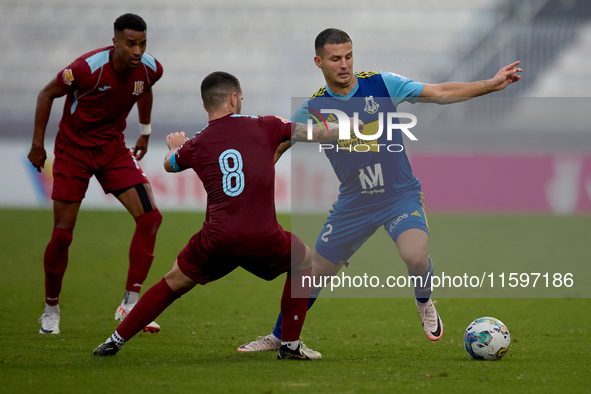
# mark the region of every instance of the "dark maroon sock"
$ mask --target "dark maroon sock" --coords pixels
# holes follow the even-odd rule
[[[299,340],[301,331],[305,320],[310,292],[309,281],[306,281],[307,285],[302,286],[302,276],[311,276],[312,268],[294,275],[288,272],[281,301],[282,325],[282,334],[281,336],[283,341],[294,341]]]
[[[143,283],[147,277],[149,271],[154,258],[154,248],[158,229],[162,221],[162,214],[156,209],[143,214],[135,218],[136,224],[136,228],[131,243],[129,254],[129,268],[126,286],[126,290],[136,292],[140,292]]]
[[[122,338],[126,341],[130,339],[158,316],[171,304],[179,297],[169,286],[164,278],[162,280],[150,288],[140,299],[118,327],[117,331]]]
[[[57,305],[59,300],[64,274],[67,267],[68,259],[68,250],[73,238],[73,231],[54,227],[51,239],[45,251],[44,258],[45,284],[46,303],[49,305]]]

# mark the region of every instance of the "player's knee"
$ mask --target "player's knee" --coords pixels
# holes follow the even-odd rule
[[[73,231],[60,228],[54,228],[53,230],[51,242],[55,245],[60,248],[67,248],[71,245],[73,237]]]
[[[161,224],[163,219],[162,215],[158,209],[150,211],[139,216],[135,218],[137,228],[142,230],[151,235],[155,235],[157,232]]]
[[[336,275],[342,266],[344,262],[338,264],[334,264],[334,263],[321,257],[319,259],[319,255],[315,255],[312,266],[312,272],[314,276],[319,277],[324,277],[328,276],[328,277]]]
[[[161,212],[157,209],[154,210],[150,212],[154,212],[154,217],[153,219],[154,223],[155,231],[157,231],[161,224],[163,219]]]
[[[418,250],[410,253],[405,253],[405,255],[401,256],[403,260],[406,264],[409,271],[413,273],[421,275],[429,269],[429,257],[427,251]]]
[[[302,261],[296,264],[292,265],[292,272],[295,273],[306,271],[312,268],[312,253],[307,245],[306,246],[305,251],[305,255]]]

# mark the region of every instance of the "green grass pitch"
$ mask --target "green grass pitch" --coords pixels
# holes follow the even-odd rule
[[[91,351],[117,328],[112,316],[123,294],[127,269],[127,252],[135,223],[126,212],[80,211],[61,297],[61,335],[40,335],[37,320],[44,309],[42,256],[51,233],[52,211],[0,210],[0,385],[2,393],[287,393],[356,393],[393,392],[446,393],[450,392],[575,393],[591,392],[591,347],[587,341],[591,333],[591,309],[588,298],[441,298],[434,294],[444,325],[443,339],[433,344],[423,334],[411,294],[406,298],[321,298],[308,314],[301,339],[324,356],[317,362],[279,362],[273,353],[239,354],[236,347],[271,331],[278,311],[283,278],[267,283],[239,269],[218,282],[198,287],[174,303],[156,321],[163,327],[159,334],[141,334],[132,339],[115,358],[94,358]],[[577,260],[588,270],[591,260],[590,217],[430,215],[429,220],[431,230],[430,251],[438,269],[456,263],[458,267],[485,266],[504,261],[556,264],[557,271],[563,262]],[[473,362],[462,347],[463,331],[472,320],[485,315],[497,317],[508,326],[513,340],[507,356],[498,362]],[[203,214],[164,212],[164,221],[159,232],[153,267],[145,284],[146,289],[161,279],[191,235],[202,226]],[[351,261],[353,267],[363,265],[368,250],[374,250],[372,242],[389,243],[386,255],[378,257],[403,270],[403,266],[391,241],[378,234]],[[310,245],[315,241],[323,217],[309,221],[311,228],[300,236]],[[304,229],[281,214],[280,221],[286,229]]]

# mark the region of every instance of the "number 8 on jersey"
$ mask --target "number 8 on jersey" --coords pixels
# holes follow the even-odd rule
[[[244,188],[244,174],[242,171],[243,165],[241,153],[234,149],[227,149],[220,155],[219,160],[220,168],[223,174],[222,185],[223,183],[223,189],[226,195],[233,197],[240,195]],[[233,164],[230,164],[230,159],[232,160]],[[233,182],[235,186],[232,186]]]

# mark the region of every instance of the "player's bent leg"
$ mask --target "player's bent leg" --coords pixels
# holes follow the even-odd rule
[[[154,320],[158,316],[177,299],[194,287],[197,283],[185,275],[181,272],[176,261],[173,268],[162,280],[150,288],[138,302],[125,319],[120,324],[117,329],[104,343],[100,345],[94,350],[93,354],[99,356],[109,356],[114,355],[122,348],[124,344],[145,327],[149,322]]]
[[[135,231],[130,245],[129,256],[130,261],[127,281],[126,286],[126,290],[135,292],[139,292],[147,276],[154,258],[154,250],[157,233],[162,221],[162,215],[159,210],[155,209],[134,218],[136,225]]]
[[[242,345],[237,350],[240,352],[278,351],[281,346],[282,331],[283,325],[283,316],[280,312],[275,326],[271,334],[264,336],[258,336],[256,340]],[[314,255],[306,245],[304,245],[306,253],[301,263],[295,263],[292,267],[292,274],[297,274],[302,272],[302,269],[309,270],[313,260]],[[309,309],[314,303],[321,288],[317,289],[312,289],[308,301],[307,309]],[[312,278],[303,278],[310,283]],[[311,275],[310,274],[302,275],[302,277]]]
[[[336,218],[335,211],[333,211],[327,221],[317,240],[316,247],[314,251],[313,258],[312,288],[308,302],[308,309],[310,309],[317,299],[322,288],[326,282],[331,276],[336,275],[342,266],[346,264],[346,260],[360,247],[367,238],[359,237],[360,233],[366,234],[368,231],[372,233],[376,230],[372,228],[373,224],[364,222],[361,226],[343,226],[344,233],[339,235],[340,241],[331,247],[325,245],[326,241],[323,236],[326,227],[332,229],[336,221],[342,221],[344,218]],[[277,343],[278,339],[282,337],[283,319],[281,312],[278,317],[274,328],[271,334],[265,337],[259,337],[257,341],[243,345],[238,349],[241,351],[247,351],[251,347],[255,349],[267,348],[267,344]],[[318,252],[319,248],[323,248],[325,256]]]
[[[323,286],[314,286],[314,281],[318,284],[320,284],[321,277],[330,277],[337,274],[346,262],[342,260],[337,265],[322,257],[315,250],[312,255],[312,286],[307,308],[309,310],[315,302]],[[237,350],[241,352],[264,351],[277,351],[281,344],[282,329],[283,317],[280,313],[277,319],[276,324],[271,334],[257,337],[257,340],[241,345]]]
[[[415,228],[410,228],[400,234],[396,240],[396,244],[401,258],[405,263],[409,272],[413,273],[413,275],[422,275],[429,270],[428,240],[428,234],[423,230]]]
[[[281,340],[281,344],[277,354],[277,359],[283,360],[287,359],[308,360],[320,359],[322,357],[320,353],[307,348],[305,344],[299,340],[302,327],[304,323],[308,307],[308,303],[310,294],[310,281],[304,280],[304,276],[310,277],[312,271],[311,267],[304,271],[294,274],[288,273],[281,302],[282,327]]]
[[[266,336],[258,336],[256,340],[242,345],[236,351],[243,352],[278,351],[281,345],[281,330],[280,328],[277,336],[275,335],[275,331]],[[304,272],[311,272],[310,269],[312,265],[312,253],[307,245],[304,244],[305,248],[305,252],[304,257],[301,261],[293,263],[290,269],[292,276]],[[278,320],[279,318],[281,320],[275,325],[281,327],[282,321],[282,315],[280,312]]]
[[[436,341],[441,338],[443,331],[441,319],[436,310],[434,303],[431,299],[431,287],[433,271],[433,266],[432,261],[428,254],[428,235],[424,230],[411,228],[401,233],[396,240],[400,256],[407,265],[409,274],[414,280],[415,301],[425,334],[429,340]]]
[[[307,245],[304,244],[305,250],[305,254],[303,260],[299,262],[292,262],[291,270],[291,274],[293,275],[301,272],[309,270],[312,266],[313,255],[310,249]]]
[[[129,256],[129,266],[125,293],[122,301],[115,313],[115,319],[121,321],[126,317],[137,302],[139,297],[139,292],[147,276],[154,258],[154,250],[157,232],[162,220],[162,216],[155,204],[150,185],[146,183],[137,185],[113,193],[133,216],[136,223],[136,228],[130,245]],[[156,322],[152,321],[143,328],[144,332],[154,333],[160,331],[160,327]]]
[[[280,312],[274,329],[271,334],[264,336],[258,336],[256,340],[242,345],[236,350],[240,352],[252,352],[273,351],[277,351],[280,349],[282,341],[283,314]],[[307,271],[298,270],[297,273],[306,273],[311,276],[311,257],[310,259],[310,263],[307,264]],[[310,302],[313,304],[315,300],[310,297],[308,300],[308,309],[311,306]],[[287,280],[289,281],[293,280],[288,274]],[[305,275],[297,275],[301,277]]]
[[[151,211],[157,209],[151,188],[149,182],[132,186],[125,189],[118,190],[113,192],[116,197],[125,207],[134,218]]]
[[[46,248],[44,256],[45,288],[45,301],[46,305],[43,313],[38,322],[42,324],[38,333],[49,334],[60,334],[59,324],[60,322],[59,297],[61,291],[63,279],[68,263],[68,253],[73,237],[73,231],[76,221],[80,205],[80,202],[73,202],[54,200],[54,227],[52,233],[51,239]]]
[[[316,278],[316,284],[324,283],[324,278],[327,278],[328,281],[330,277],[338,274],[341,268],[347,263],[343,260],[336,264],[323,257],[315,250],[313,254],[312,271],[313,276]],[[317,288],[322,286],[314,286]]]

